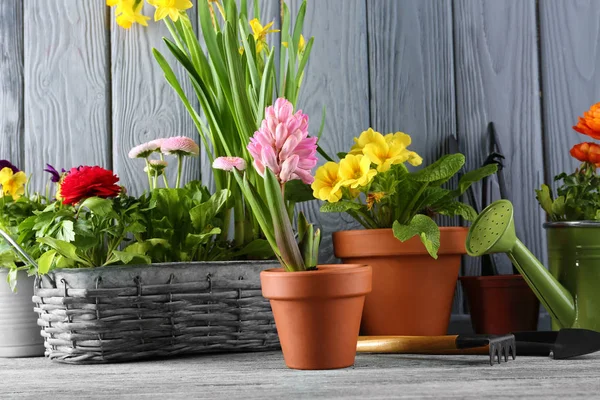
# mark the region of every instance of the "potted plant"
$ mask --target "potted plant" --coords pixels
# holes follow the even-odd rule
[[[594,298],[598,274],[597,257],[600,227],[600,177],[597,172],[597,168],[600,164],[600,145],[593,142],[583,142],[573,146],[570,151],[570,155],[582,163],[570,174],[562,173],[554,177],[554,181],[557,186],[555,195],[548,185],[543,185],[536,192],[536,197],[548,217],[548,221],[544,225],[547,237],[549,268],[552,275],[571,293],[578,293],[580,297],[575,320],[595,319],[597,312],[592,303],[580,301],[584,297]],[[575,131],[595,139],[600,139],[600,103],[596,103],[578,119],[578,123],[572,127]],[[559,329],[563,327],[554,317],[552,321],[552,329]],[[589,329],[599,329],[593,326]]]
[[[12,240],[9,234],[15,234],[20,223],[36,211],[44,208],[44,199],[40,196],[29,196],[25,188],[27,180],[26,174],[6,160],[0,160],[0,231],[4,234],[0,238],[0,281],[5,282],[0,284],[0,357],[18,357],[41,356],[44,351],[43,340],[39,334],[39,329],[36,324],[37,316],[33,310],[31,303],[33,292],[34,271],[22,259],[12,252],[10,244],[5,240]],[[20,240],[23,246],[29,245]]]
[[[285,361],[288,367],[299,369],[327,369],[347,367],[353,365],[365,295],[371,290],[371,268],[365,265],[353,264],[340,266],[318,265],[318,251],[320,240],[320,231],[307,222],[302,213],[297,217],[298,239],[294,234],[291,221],[294,203],[285,199],[285,192],[288,185],[296,179],[310,185],[314,179],[310,171],[316,164],[316,137],[308,137],[308,117],[300,111],[293,113],[293,105],[282,97],[265,109],[265,118],[246,148],[253,158],[253,169],[260,177],[258,186],[249,182],[247,169],[243,174],[234,165],[235,159],[228,159],[230,167],[222,168],[232,172],[282,267],[261,272],[262,294],[269,299],[272,307]]]
[[[478,334],[492,334],[501,335],[519,331],[533,331],[537,329],[539,310],[539,302],[523,277],[513,265],[509,274],[500,274],[496,258],[492,255],[481,255],[481,276],[463,276],[459,278],[467,299],[473,330]],[[496,163],[499,167],[496,174],[501,199],[506,199],[510,198],[504,175],[502,158],[504,160],[503,152],[495,130],[493,122],[489,122],[487,130],[489,152],[484,164]],[[482,184],[482,205],[481,209],[471,186],[467,191],[468,198],[474,208],[478,211],[487,207],[491,190],[490,177],[485,177]],[[458,149],[458,144],[453,136],[450,146]]]
[[[411,142],[410,136],[401,132],[384,135],[369,128],[358,137],[349,153],[341,155],[340,163],[328,162],[318,169],[312,186],[315,197],[326,202],[321,208],[321,212],[347,212],[367,229],[337,232],[333,233],[334,254],[346,263],[367,264],[373,266],[373,289],[366,300],[361,331],[363,335],[445,335],[448,326],[455,287],[462,256],[465,252],[466,227],[439,227],[432,218],[437,214],[462,217],[467,220],[475,219],[476,213],[471,207],[457,200],[473,182],[496,172],[497,166],[491,165],[464,174],[455,190],[442,188],[464,165],[465,159],[461,153],[447,155],[426,167],[411,173],[404,164],[420,165],[423,159],[407,148]]]

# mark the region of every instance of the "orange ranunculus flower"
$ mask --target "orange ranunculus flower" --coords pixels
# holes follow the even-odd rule
[[[585,142],[573,146],[569,153],[578,160],[584,162],[588,162],[600,167],[600,145],[593,143],[589,142]]]
[[[592,105],[588,111],[584,113],[583,117],[580,117],[576,126],[573,126],[573,129],[578,132],[589,136],[595,139],[600,139],[600,103],[595,103],[597,104]]]

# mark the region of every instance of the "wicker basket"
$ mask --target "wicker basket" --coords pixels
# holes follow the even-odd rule
[[[78,364],[120,362],[147,358],[213,352],[242,351],[261,351],[279,348],[279,342],[269,302],[261,296],[259,271],[280,266],[277,262],[236,262],[165,263],[142,266],[120,266],[89,269],[69,269],[57,270],[36,279],[33,301],[39,315],[38,324],[45,339],[45,353],[50,359],[61,362]]]

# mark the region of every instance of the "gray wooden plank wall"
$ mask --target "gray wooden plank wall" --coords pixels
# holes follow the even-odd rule
[[[533,189],[563,170],[570,170],[577,165],[568,155],[568,148],[583,139],[570,129],[579,115],[600,98],[599,60],[600,1],[576,2],[569,0],[309,0],[304,33],[316,38],[298,106],[310,115],[312,129],[317,130],[323,105],[328,109],[322,146],[331,154],[349,148],[351,139],[370,126],[382,132],[404,131],[413,137],[413,148],[429,162],[446,152],[448,135],[456,134],[466,152],[469,169],[479,166],[486,155],[485,130],[488,121],[494,121],[507,157],[505,162],[511,198],[515,204],[518,234],[537,256],[545,260],[544,216],[536,204]],[[146,28],[136,26],[126,31],[117,26],[104,0],[4,0],[0,2],[0,158],[10,159],[33,176],[33,189],[43,189],[47,177],[41,172],[46,162],[64,168],[85,164],[99,164],[115,170],[132,193],[140,193],[147,186],[140,162],[126,157],[131,146],[159,136],[183,135],[198,139],[193,123],[164,79],[149,50],[155,47],[168,54],[160,37],[168,35],[165,25],[152,23]],[[302,206],[312,220],[319,220],[325,233],[320,261],[333,261],[330,232],[357,226],[347,216],[319,215],[317,201]],[[202,177],[209,184],[210,167],[205,156],[187,163],[185,173],[187,179]],[[261,0],[263,22],[281,23],[279,0]],[[464,273],[478,274],[478,261],[465,262]],[[461,313],[463,300],[459,290],[454,311]],[[290,0],[292,13],[297,10],[302,0]],[[191,20],[197,25],[195,12]]]

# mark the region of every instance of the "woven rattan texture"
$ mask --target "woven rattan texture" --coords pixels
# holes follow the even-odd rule
[[[274,262],[201,262],[191,263],[154,264],[147,266],[125,266],[82,269],[56,270],[47,275],[37,279],[33,300],[39,315],[38,324],[45,339],[46,356],[55,361],[80,364],[133,361],[140,359],[213,352],[250,351],[272,350],[279,348],[279,342],[269,302],[261,296],[259,275],[261,270],[278,267]]]

